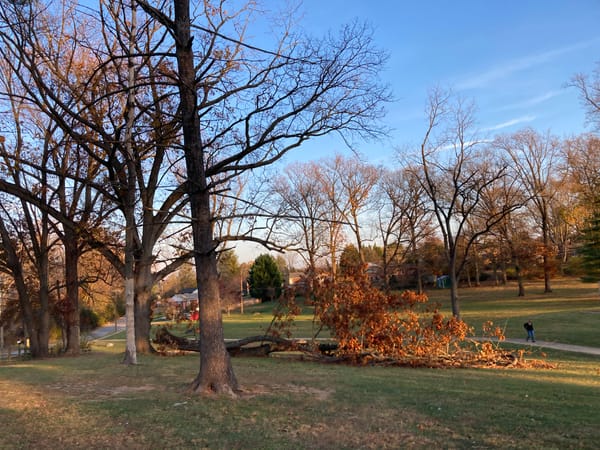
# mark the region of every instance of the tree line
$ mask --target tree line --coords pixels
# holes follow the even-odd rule
[[[199,392],[233,392],[238,386],[223,341],[218,260],[240,241],[260,242],[267,250],[295,250],[304,261],[310,281],[324,262],[334,278],[343,246],[352,240],[363,263],[368,242],[381,243],[384,272],[391,272],[395,262],[411,259],[420,271],[420,253],[434,234],[441,238],[450,276],[453,313],[460,316],[457,277],[486,245],[507,257],[519,274],[529,255],[526,249],[543,259],[547,291],[556,255],[566,260],[597,206],[598,140],[593,134],[562,140],[530,129],[489,141],[475,135],[473,106],[441,90],[432,91],[428,101],[428,126],[417,152],[398,154],[398,169],[380,169],[355,158],[338,157],[287,167],[281,176],[272,176],[265,170],[306,141],[339,132],[349,143],[382,136],[387,132],[381,122],[391,93],[378,76],[388,56],[374,46],[370,28],[356,21],[320,38],[309,38],[294,27],[293,13],[277,12],[279,38],[271,48],[258,48],[246,35],[261,11],[251,2],[233,7],[208,2],[119,0],[80,5],[76,2],[0,2],[0,7],[0,155],[2,162],[0,181],[0,265],[4,289],[15,293],[14,312],[24,325],[34,356],[47,356],[52,321],[62,320],[68,354],[80,353],[80,298],[94,286],[123,284],[127,322],[126,364],[136,364],[137,354],[153,352],[150,336],[153,291],[161,281],[193,260],[200,305],[200,368],[193,387]],[[598,76],[592,78],[574,77],[593,123],[598,123]]]
[[[552,292],[551,277],[558,273],[582,274],[594,265],[589,251],[596,243],[591,239],[598,208],[598,175],[600,171],[600,140],[593,134],[561,138],[529,128],[488,139],[478,137],[474,124],[473,108],[447,92],[435,90],[429,98],[429,125],[420,148],[413,152],[398,152],[396,167],[377,167],[356,156],[348,157],[338,156],[289,166],[273,182],[273,198],[286,218],[279,226],[280,239],[296,249],[306,269],[310,292],[319,273],[325,270],[335,279],[340,253],[360,263],[373,262],[380,264],[384,286],[389,289],[392,277],[400,268],[410,266],[414,272],[417,290],[421,293],[424,274],[448,274],[453,314],[460,317],[458,290],[460,274],[478,279],[484,261],[493,266],[505,282],[508,272],[513,273],[518,285],[518,296],[525,296],[524,277],[533,275],[537,267],[544,279],[544,292]],[[436,246],[443,262],[431,260],[429,247]],[[366,251],[373,245],[379,248],[378,254],[366,259]]]

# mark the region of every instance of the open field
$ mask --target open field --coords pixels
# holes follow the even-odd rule
[[[536,330],[536,336],[539,340],[600,347],[600,336],[597,331],[600,324],[600,298],[597,285],[573,280],[554,280],[553,285],[553,293],[543,294],[543,282],[529,282],[526,286],[526,296],[520,298],[516,296],[517,290],[516,285],[493,287],[465,288],[459,290],[461,311],[462,318],[472,327],[477,335],[481,334],[481,326],[485,321],[490,320],[505,329],[505,336],[511,338],[526,338],[523,323],[529,319],[533,320]],[[245,314],[233,313],[224,316],[225,334],[227,338],[238,338],[254,335],[263,334],[270,322],[272,305],[263,304],[246,309]],[[303,307],[303,314],[297,318],[293,332],[295,337],[311,337],[318,327],[313,324],[312,310]],[[449,289],[432,289],[427,291],[430,301],[439,303],[443,312],[450,316]],[[328,332],[322,331],[319,337],[329,337]]]
[[[517,297],[516,285],[493,287],[464,288],[459,291],[462,318],[473,328],[476,335],[481,335],[481,325],[489,319],[504,329],[507,338],[526,338],[523,323],[529,319],[533,320],[536,330],[536,337],[540,340],[552,342],[600,347],[600,336],[597,329],[600,324],[600,298],[597,285],[573,280],[566,279],[553,281],[553,293],[543,294],[543,282],[529,282],[526,286],[526,297]],[[237,339],[249,336],[264,334],[272,318],[273,305],[268,303],[246,307],[244,315],[234,311],[223,315],[225,338]],[[304,307],[301,315],[297,317],[292,331],[294,337],[311,338],[318,329],[318,324],[313,323],[312,308]],[[445,289],[431,289],[427,291],[430,301],[439,303],[443,312],[450,316],[449,290]],[[322,330],[318,337],[328,338],[329,334],[327,330]],[[124,333],[120,333],[117,337],[124,340]],[[181,330],[185,329],[185,325],[181,325]]]
[[[600,324],[600,297],[597,284],[583,283],[577,280],[564,279],[552,281],[553,293],[543,294],[543,282],[526,282],[526,297],[517,297],[517,288],[515,284],[497,287],[464,288],[459,291],[462,318],[476,329],[476,333],[480,333],[482,323],[486,320],[491,320],[505,329],[505,336],[513,338],[522,338],[526,336],[522,324],[531,318],[536,328],[536,338],[544,341],[600,347],[600,336],[597,329]],[[444,311],[451,312],[447,290],[433,290],[428,292],[430,299],[441,303]]]
[[[195,397],[185,391],[198,369],[198,355],[174,357],[141,357],[139,366],[127,367],[120,364],[121,344],[112,348],[95,347],[94,351],[79,358],[58,358],[0,366],[0,424],[0,448],[76,448],[153,449],[172,448],[255,449],[410,448],[522,448],[525,441],[528,448],[597,448],[600,437],[600,364],[599,358],[550,353],[548,358],[559,365],[553,370],[448,370],[344,366],[294,362],[274,358],[256,359],[234,359],[234,366],[245,393],[239,399]]]
[[[0,365],[0,449],[49,448],[179,449],[196,448],[227,449],[480,448],[598,448],[600,433],[600,357],[547,350],[546,360],[556,364],[556,369],[415,369],[395,367],[353,367],[297,362],[276,358],[237,358],[232,361],[244,393],[238,398],[199,398],[186,391],[198,370],[198,355],[169,357],[141,356],[139,365],[130,368],[121,364],[123,341],[114,341],[115,346],[93,345],[93,351],[78,358],[53,358]],[[464,319],[476,321],[493,316],[494,321],[505,320],[508,335],[522,336],[522,322],[531,316],[541,339],[597,345],[600,301],[594,286],[563,282],[548,296],[536,293],[533,286],[525,299],[518,299],[495,287],[461,291]],[[225,317],[229,336],[239,333],[258,334],[268,321],[267,307],[263,305],[236,323],[235,313]],[[528,349],[530,358],[545,357],[537,349]]]

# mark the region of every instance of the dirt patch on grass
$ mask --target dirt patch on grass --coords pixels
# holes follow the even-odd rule
[[[107,386],[105,382],[88,381],[90,382],[68,383],[57,383],[48,385],[48,389],[67,396],[88,398],[89,399],[103,399],[130,394],[162,390],[162,386],[149,385],[135,386],[122,385],[114,386]]]
[[[292,384],[275,384],[270,386],[262,385],[254,385],[249,388],[243,388],[240,394],[240,398],[251,398],[263,395],[280,395],[283,393],[290,393],[310,396],[319,401],[327,401],[335,391],[333,388],[329,389],[319,389],[311,387]]]

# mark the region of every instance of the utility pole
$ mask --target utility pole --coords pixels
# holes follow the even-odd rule
[[[243,296],[243,277],[241,269],[240,272],[240,311],[242,315],[244,313]]]

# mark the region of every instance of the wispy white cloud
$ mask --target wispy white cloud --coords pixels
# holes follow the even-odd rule
[[[500,65],[493,67],[485,72],[469,76],[463,80],[456,83],[456,88],[460,90],[472,89],[485,87],[498,80],[509,76],[513,74],[554,60],[563,55],[579,50],[583,49],[598,43],[600,39],[596,39],[584,41],[568,46],[563,47],[536,54],[529,55],[525,57],[507,61]]]
[[[482,144],[488,143],[494,141],[490,139],[478,139],[476,140],[471,140],[465,141],[462,145],[457,142],[452,143],[448,143],[435,148],[436,151],[442,152],[450,150],[454,150],[466,149],[472,148]]]
[[[495,131],[506,128],[516,125],[530,122],[536,119],[536,116],[532,115],[526,115],[509,120],[486,128],[485,127],[484,131]]]
[[[524,109],[533,107],[538,105],[558,96],[566,93],[566,90],[552,90],[540,95],[524,100],[523,101],[505,105],[494,110],[498,112],[517,109]]]

